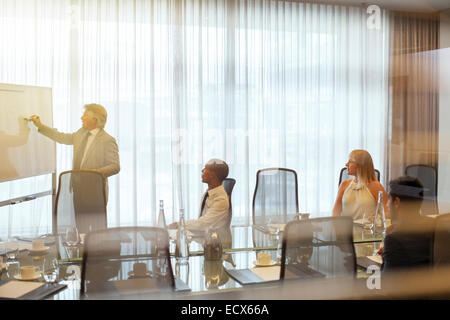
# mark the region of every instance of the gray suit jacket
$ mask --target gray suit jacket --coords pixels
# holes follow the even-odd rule
[[[117,142],[114,138],[101,129],[98,133],[87,151],[86,157],[80,169],[96,169],[106,178],[118,173],[120,170],[120,165]],[[73,133],[63,133],[59,132],[55,129],[45,126],[37,130],[42,134],[59,143],[69,145],[73,145],[73,161],[79,157],[83,157],[82,151],[80,148],[83,140],[88,131],[87,129],[82,128]],[[106,180],[106,196],[108,198],[108,185]]]

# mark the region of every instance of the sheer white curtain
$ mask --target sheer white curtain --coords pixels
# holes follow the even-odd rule
[[[184,206],[188,218],[197,218],[201,196],[206,186],[201,183],[201,170],[208,159],[219,158],[228,162],[231,176],[237,180],[233,195],[233,224],[248,224],[251,220],[251,202],[258,169],[271,166],[292,168],[298,172],[300,209],[315,216],[329,215],[337,192],[338,175],[352,149],[363,148],[372,153],[376,168],[383,168],[387,114],[387,13],[382,11],[380,28],[370,30],[366,24],[368,17],[365,8],[315,4],[292,1],[240,0],[147,0],[33,1],[30,7],[27,1],[0,0],[0,36],[9,40],[0,50],[0,82],[50,86],[54,88],[55,127],[62,131],[73,131],[79,128],[83,104],[93,102],[103,104],[108,110],[108,121],[105,129],[119,141],[121,173],[111,179],[107,221],[110,226],[129,225],[151,225],[155,223],[158,200],[164,199],[169,222],[178,219],[178,209]],[[70,169],[71,148],[58,145],[58,170]]]

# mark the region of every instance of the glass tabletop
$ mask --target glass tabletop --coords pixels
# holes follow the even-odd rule
[[[172,240],[170,246],[172,268],[174,275],[190,287],[190,294],[213,291],[232,290],[242,288],[241,284],[230,276],[224,269],[243,269],[254,268],[257,254],[261,252],[268,253],[273,261],[278,263],[281,255],[281,246],[282,232],[275,234],[263,231],[256,227],[242,227],[236,226],[229,229],[230,241],[223,244],[223,260],[205,260],[203,254],[203,243],[201,238],[194,238],[190,245],[190,256],[188,265],[178,264],[174,256],[175,246]],[[46,262],[56,258],[59,263],[58,283],[66,284],[67,288],[49,298],[59,300],[80,299],[80,286],[82,261],[83,253],[83,246],[65,247],[58,238],[53,238],[54,242],[45,253],[33,253],[28,250],[21,250],[16,261],[7,261],[7,268],[2,271],[1,280],[14,280],[12,269],[22,266],[37,266],[42,271]],[[369,256],[375,253],[380,246],[382,238],[374,236],[355,224],[354,230],[355,250],[357,257]],[[357,277],[366,277],[365,271],[359,267]],[[45,282],[44,278],[41,276],[32,281]]]

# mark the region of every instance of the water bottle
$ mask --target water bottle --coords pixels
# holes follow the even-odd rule
[[[180,219],[177,232],[176,244],[175,253],[176,260],[180,263],[187,263],[189,258],[189,246],[187,236],[187,232],[185,224],[184,215],[184,209],[180,209]]]
[[[166,224],[164,212],[164,207],[163,200],[160,200],[159,209],[159,214],[157,223],[157,227],[166,229]]]
[[[376,234],[381,234],[384,239],[386,232],[386,222],[383,203],[383,192],[379,190],[378,195],[378,199],[376,211],[372,226],[372,231]]]

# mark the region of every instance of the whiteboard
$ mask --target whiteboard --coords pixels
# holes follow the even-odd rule
[[[33,114],[39,115],[43,123],[53,128],[52,93],[51,88],[6,84],[0,84],[0,182],[24,178],[51,173],[56,171],[56,146],[55,142],[39,133],[33,123],[24,119]]]

